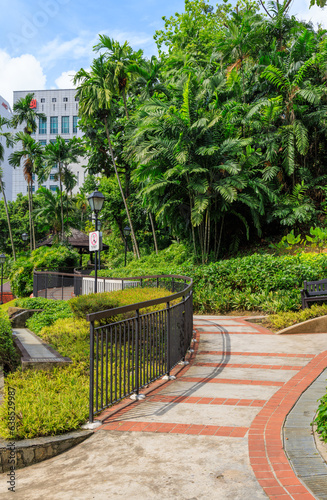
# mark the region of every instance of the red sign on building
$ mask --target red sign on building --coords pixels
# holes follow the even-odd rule
[[[30,103],[30,107],[31,109],[35,109],[37,107],[37,103],[36,99],[32,99]]]

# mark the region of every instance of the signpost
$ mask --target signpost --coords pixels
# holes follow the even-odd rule
[[[89,234],[89,250],[90,252],[94,251],[98,251],[100,248],[100,232],[98,231],[94,231],[90,233]]]

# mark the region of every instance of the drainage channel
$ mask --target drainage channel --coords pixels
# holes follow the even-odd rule
[[[284,449],[292,467],[295,473],[299,478],[318,500],[327,500],[327,464],[317,449],[315,442],[312,424],[318,405],[318,401],[326,392],[327,380],[327,368],[311,385],[301,396],[286,418],[283,430]]]

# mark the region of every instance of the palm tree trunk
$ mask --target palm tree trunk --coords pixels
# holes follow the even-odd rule
[[[14,246],[13,240],[12,231],[9,214],[8,209],[5,192],[3,186],[2,178],[0,175],[0,187],[4,202],[5,209],[6,213],[7,220],[9,233],[10,237],[13,255],[14,261],[16,261],[15,247]]]
[[[35,232],[35,228],[33,218],[32,216],[33,212],[33,189],[31,189],[30,196],[31,212],[31,218],[32,232],[33,250],[37,249],[36,248]],[[31,188],[33,187],[33,181],[31,181]]]
[[[29,220],[30,238],[30,249],[31,251],[34,249],[33,246],[32,229],[32,225],[31,210],[30,193],[30,184],[28,181],[28,200],[29,216]]]
[[[153,236],[155,249],[156,255],[158,255],[158,249],[156,236],[152,214],[149,212],[148,212],[151,225],[152,229]]]
[[[124,87],[122,92],[124,104],[126,116],[129,120],[128,108],[127,110],[127,105],[126,96],[125,89]]]
[[[107,118],[104,119],[104,120],[107,138],[110,152],[114,168],[118,183],[121,194],[125,208],[127,217],[129,222],[133,244],[135,248],[136,256],[137,254],[138,259],[140,259],[140,255],[138,246],[132,222],[127,204],[122,187],[116,164],[111,141],[108,127]]]
[[[59,174],[60,192],[61,211],[61,222],[62,226],[61,231],[61,240],[63,243],[64,239],[64,210],[63,206],[62,187],[62,176],[61,167],[61,163],[60,161],[58,162],[59,168]]]

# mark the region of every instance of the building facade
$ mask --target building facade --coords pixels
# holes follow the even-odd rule
[[[67,141],[74,137],[82,137],[81,133],[78,129],[78,100],[75,96],[75,89],[70,89],[66,90],[60,89],[54,90],[14,91],[14,103],[28,94],[33,92],[34,96],[30,106],[37,112],[45,114],[45,118],[41,119],[37,119],[37,131],[31,136],[37,141],[44,146],[50,142],[54,142],[58,135],[62,137]],[[12,176],[12,194],[11,199],[15,200],[19,192],[27,195],[27,184],[24,178],[23,172],[23,168],[19,167],[11,170]],[[58,167],[53,167],[49,177],[45,182],[39,183],[37,177],[33,180],[33,191],[36,191],[41,185],[52,191],[56,191],[59,186],[59,180],[55,180]],[[73,194],[79,191],[80,186],[83,184],[85,175],[85,160],[81,158],[79,163],[70,165],[70,169],[77,176],[77,184],[73,190]],[[25,129],[23,123],[17,131]],[[15,147],[18,151],[20,146],[19,143]]]
[[[13,182],[12,173],[12,167],[10,167],[8,159],[13,149],[6,147],[6,143],[5,138],[1,137],[0,140],[1,143],[4,147],[4,159],[0,164],[3,174],[2,178],[7,200],[12,200],[12,180]],[[11,121],[12,115],[12,111],[8,102],[0,96],[0,116],[5,118]],[[7,127],[1,128],[3,133],[11,130]],[[2,198],[2,194],[0,192],[0,199]]]

